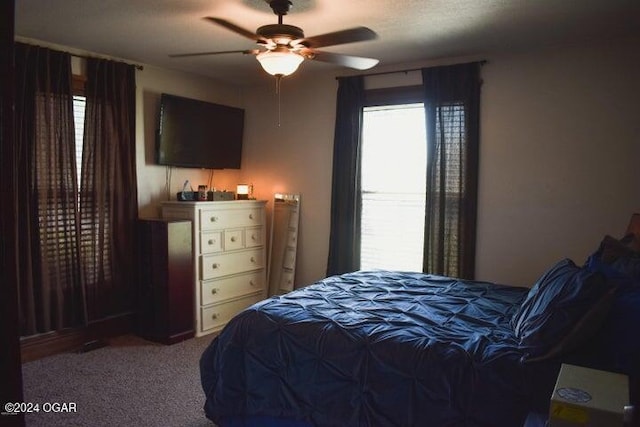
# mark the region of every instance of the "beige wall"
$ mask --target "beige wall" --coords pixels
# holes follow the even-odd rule
[[[310,85],[302,73],[282,82],[280,98],[280,126],[278,126],[278,98],[272,85],[242,89],[199,76],[146,66],[144,70],[137,72],[137,144],[136,151],[139,211],[141,217],[159,217],[159,203],[169,197],[174,201],[176,192],[180,191],[185,180],[189,179],[195,188],[199,184],[206,184],[209,178],[209,171],[189,168],[172,168],[171,188],[168,195],[165,187],[167,168],[155,164],[154,149],[160,94],[164,92],[181,96],[245,108],[245,129],[242,164],[242,170],[215,170],[213,178],[214,186],[219,189],[235,190],[236,184],[243,182],[254,184],[256,198],[271,200],[275,192],[293,192],[302,194],[301,229],[299,236],[300,251],[298,257],[297,283],[304,284],[324,276],[328,243],[330,190],[336,81],[334,75],[326,75]],[[298,116],[297,110],[313,115],[311,120]],[[313,102],[310,110],[309,99],[318,98],[318,93],[323,95]],[[272,203],[268,203],[269,219]]]
[[[533,53],[492,58],[483,70],[481,156],[478,231],[477,277],[506,283],[529,285],[552,263],[566,256],[581,264],[607,233],[620,236],[627,224],[631,213],[640,210],[640,108],[640,59],[639,40],[602,43],[598,45],[553,49]]]
[[[483,68],[477,264],[476,278],[529,287],[549,265],[566,256],[580,263],[595,248],[605,233],[620,235],[632,211],[640,211],[640,104],[637,99],[640,92],[640,39],[555,48],[530,53],[483,57],[489,61]],[[278,102],[273,85],[239,88],[202,77],[149,67],[137,72],[137,165],[140,216],[158,216],[159,202],[168,198],[165,186],[166,167],[155,165],[153,151],[159,94],[163,92],[246,108],[243,168],[239,171],[215,171],[213,182],[217,188],[233,190],[238,182],[254,183],[257,198],[271,199],[273,192],[294,192],[302,194],[301,216],[296,284],[300,286],[325,276],[329,237],[332,153],[337,82],[334,73],[316,72],[303,65],[298,73],[282,82],[280,104],[280,127],[278,123]],[[173,197],[187,178],[195,185],[208,183],[208,171],[174,168],[169,194]],[[415,76],[402,74],[368,79],[371,86],[378,87],[415,83]],[[397,70],[436,63],[398,65]]]
[[[247,114],[243,173],[247,182],[253,182],[257,198],[271,199],[275,192],[301,193],[301,204],[296,277],[295,284],[306,284],[325,276],[330,222],[331,173],[335,112],[336,79],[334,75],[314,76],[309,81],[302,71],[282,83],[280,97],[280,123],[278,127],[278,99],[273,86],[249,88],[245,94]]]
[[[636,166],[640,157],[640,105],[637,98],[640,93],[640,55],[637,39],[590,46],[554,48],[530,53],[488,57],[483,70],[477,264],[477,279],[528,286],[551,264],[564,257],[571,257],[579,264],[595,248],[605,233],[620,235],[632,211],[640,211],[640,169]],[[277,101],[272,86],[247,88],[244,95],[248,114],[242,175],[254,183],[258,197],[267,198],[276,190],[302,193],[300,236],[296,284],[305,284],[324,276],[328,249],[332,152],[337,82],[334,74],[313,73],[302,68],[298,74],[283,82],[281,97],[281,123],[278,127]]]

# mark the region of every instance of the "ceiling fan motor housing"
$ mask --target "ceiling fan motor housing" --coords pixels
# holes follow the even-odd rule
[[[269,4],[275,14],[280,16],[285,15],[287,14],[290,9],[293,3],[289,0],[270,0]]]
[[[287,44],[291,41],[304,38],[304,31],[300,28],[295,26],[283,24],[271,24],[262,26],[257,29],[256,33],[266,39],[270,39],[279,44]]]

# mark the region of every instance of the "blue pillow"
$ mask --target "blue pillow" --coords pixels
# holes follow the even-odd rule
[[[623,275],[632,280],[636,281],[640,280],[640,258],[636,257],[622,257],[615,260],[611,263],[611,267],[618,272]]]
[[[640,283],[636,283],[636,288],[627,288],[618,292],[612,303],[611,309],[600,330],[589,342],[579,348],[571,357],[570,362],[591,368],[621,373],[633,376],[640,376],[640,341],[637,337],[637,328],[640,323]]]
[[[521,306],[513,316],[511,323],[521,348],[526,352],[525,360],[534,361],[557,356],[575,348],[595,333],[606,317],[611,303],[614,287],[607,282],[603,274],[576,266],[574,262],[565,258],[543,274],[529,292]]]
[[[621,239],[617,239],[608,235],[606,235],[603,239],[594,255],[602,261],[606,263],[612,263],[621,258],[633,258],[640,259],[640,253],[634,249],[634,235],[627,235]]]
[[[634,245],[635,239],[634,235],[630,234],[618,240],[610,236],[606,236],[601,243],[599,248],[592,258],[597,258],[603,263],[609,264],[618,274],[632,280],[640,280],[640,253],[634,249]]]
[[[613,299],[611,309],[600,330],[587,345],[581,347],[571,357],[576,363],[598,369],[623,373],[629,375],[640,375],[640,342],[637,338],[637,328],[640,323],[640,254],[630,247],[628,236],[620,240],[605,236],[598,250],[588,258],[586,265],[588,269],[604,274],[609,283],[615,285],[616,290]]]

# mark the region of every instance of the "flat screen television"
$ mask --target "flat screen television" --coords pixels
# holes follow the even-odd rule
[[[239,169],[241,164],[241,157],[243,137],[244,113],[243,109],[166,94],[162,94],[161,98],[156,143],[156,160],[158,164],[163,165],[191,168],[224,169]]]

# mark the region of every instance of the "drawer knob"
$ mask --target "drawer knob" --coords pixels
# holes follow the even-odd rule
[[[213,313],[211,316],[212,321],[213,320],[216,320],[218,318],[218,314],[217,313]]]
[[[220,264],[216,263],[214,263],[213,265],[212,263],[212,268],[215,269],[219,268]]]
[[[256,261],[254,257],[251,257],[250,260],[251,263],[255,263]]]
[[[254,241],[258,240],[257,239],[256,235],[251,235],[251,239]]]
[[[253,220],[254,219],[254,215],[252,214],[253,213],[249,214],[249,219]]]
[[[215,240],[213,239],[209,239],[208,242],[209,245],[213,245],[215,244]]]
[[[235,242],[236,241],[236,237],[234,236],[233,235],[230,239],[231,242]]]
[[[255,284],[253,280],[250,280],[249,282],[250,286],[253,286],[251,287],[255,286]]]
[[[212,294],[214,295],[218,293],[219,289],[217,288],[212,288],[211,291]]]
[[[213,217],[210,217],[210,221],[213,222],[215,222],[219,219],[215,216],[211,216]]]

